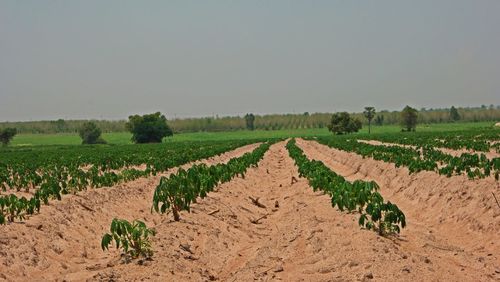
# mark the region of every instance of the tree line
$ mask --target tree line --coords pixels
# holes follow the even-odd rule
[[[332,113],[311,113],[305,112],[298,114],[281,114],[259,115],[249,113],[245,116],[193,118],[171,119],[168,123],[172,131],[176,133],[207,131],[211,132],[243,130],[249,129],[250,121],[253,130],[272,130],[310,128],[327,128],[331,121]],[[491,105],[471,108],[463,108],[455,107],[439,109],[419,109],[417,120],[419,124],[441,123],[457,121],[471,122],[490,121],[500,121],[500,107]],[[78,133],[83,126],[89,120],[67,120],[59,119],[52,121],[6,122],[0,122],[0,130],[8,128],[16,128],[18,133]],[[393,125],[400,124],[401,111],[382,111],[375,112],[371,120],[365,119],[365,112],[349,113],[354,118],[360,120],[363,125]],[[126,120],[115,121],[97,120],[91,120],[103,133],[118,132],[128,132]]]
[[[150,114],[142,115],[131,115],[125,124],[125,128],[133,134],[131,140],[135,143],[161,143],[165,137],[171,136],[175,133],[168,124],[165,116],[159,112]],[[357,132],[363,127],[363,120],[356,116],[360,114],[350,114],[347,112],[339,112],[331,115],[330,119],[326,126],[328,130],[337,135]],[[82,144],[104,144],[108,143],[101,137],[102,131],[96,123],[91,121],[87,121],[82,124],[78,130],[78,132],[82,140]],[[403,132],[410,132],[416,130],[416,126],[419,120],[419,111],[407,105],[399,114],[398,120]],[[361,114],[368,124],[368,133],[370,134],[373,119],[377,125],[383,125],[384,121],[384,111],[377,114],[376,109],[371,106],[367,106]],[[0,130],[0,142],[4,146],[8,145],[13,138],[18,133],[18,129],[13,127],[7,127]],[[245,129],[252,131],[256,129],[255,123],[258,117],[251,113],[244,115]],[[449,121],[455,122],[464,119],[458,109],[453,106],[447,112]],[[65,120],[59,120],[54,123],[61,129],[65,127]],[[310,117],[309,113],[305,113],[300,116],[306,119]]]

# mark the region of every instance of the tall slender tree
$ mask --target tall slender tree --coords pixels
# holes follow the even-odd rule
[[[418,111],[415,109],[407,105],[403,110],[400,115],[401,115],[401,119],[400,122],[404,129],[404,131],[415,131],[416,129],[418,115]]]
[[[365,117],[368,121],[368,126],[369,124],[368,130],[369,135],[371,132],[371,122],[375,116],[375,114],[376,112],[374,107],[365,107],[364,111],[363,113]]]
[[[450,119],[453,121],[457,121],[461,119],[459,118],[461,118],[459,113],[457,109],[453,106],[452,106],[450,110]]]
[[[255,128],[254,124],[255,118],[254,114],[250,113],[251,114],[246,114],[244,118],[245,118],[246,126],[247,129],[250,130],[254,130]]]

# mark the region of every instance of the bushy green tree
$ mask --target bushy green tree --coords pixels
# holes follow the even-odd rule
[[[254,126],[255,117],[251,112],[250,114],[246,114],[244,118],[245,118],[246,126],[247,129],[250,130],[254,130],[255,127]]]
[[[17,129],[15,128],[6,128],[2,130],[0,130],[0,142],[1,142],[3,146],[7,146],[11,141],[13,138],[17,133]]]
[[[369,129],[368,127],[368,132],[370,135],[371,131],[371,122],[372,120],[375,116],[375,108],[373,107],[365,107],[363,114],[368,121]]]
[[[450,110],[450,118],[452,121],[456,121],[460,120],[461,117],[457,109],[453,106],[452,106]]]
[[[328,125],[328,129],[335,134],[339,134],[358,132],[360,128],[361,130],[362,125],[361,121],[359,119],[355,119],[350,116],[349,113],[345,112],[341,112],[339,113],[334,113],[332,116],[330,124]]]
[[[155,112],[157,113],[142,115],[144,116],[137,115],[129,116],[129,120],[126,125],[127,129],[132,133],[132,141],[136,143],[161,143],[163,138],[169,136],[173,135],[172,129],[168,126],[166,117],[159,112]]]
[[[101,131],[94,122],[85,122],[79,130],[79,134],[82,139],[82,144],[105,144],[106,142],[101,136]]]
[[[403,110],[401,113],[401,119],[400,121],[403,128],[403,131],[415,131],[416,129],[418,115],[418,111],[415,109],[407,105]]]
[[[351,118],[349,122],[348,126],[346,130],[346,133],[352,133],[357,132],[362,128],[362,124],[361,120],[355,118]]]

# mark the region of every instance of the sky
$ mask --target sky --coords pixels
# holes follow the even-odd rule
[[[373,106],[377,109],[399,110],[406,105],[430,108],[500,104],[500,0],[340,1],[187,1],[92,1],[0,0],[0,121],[16,121],[58,119],[125,119],[130,115],[160,111],[170,118],[239,115],[251,112],[260,114],[346,111],[359,112],[366,106]]]

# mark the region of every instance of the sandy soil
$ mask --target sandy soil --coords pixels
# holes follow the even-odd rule
[[[448,178],[433,172],[422,172],[410,175],[406,168],[397,168],[391,164],[369,158],[364,159],[358,155],[334,149],[313,141],[298,140],[298,144],[310,158],[322,161],[333,170],[351,181],[359,179],[376,181],[381,187],[381,193],[385,199],[397,204],[406,214],[409,224],[403,233],[406,243],[401,245],[420,254],[425,254],[437,264],[451,262],[460,268],[453,271],[471,273],[477,272],[477,278],[500,280],[500,209],[497,205],[492,193],[500,196],[500,185],[494,179],[470,180],[465,176],[455,176]]]
[[[341,212],[331,207],[329,196],[314,192],[304,178],[291,185],[292,176],[298,177],[297,171],[282,142],[272,146],[257,168],[249,169],[244,179],[237,178],[220,186],[206,198],[193,205],[191,213],[182,212],[180,222],[173,222],[170,215],[150,215],[151,195],[158,179],[151,178],[110,188],[98,189],[63,199],[23,224],[13,224],[1,227],[0,248],[1,277],[10,280],[54,280],[83,281],[116,280],[120,281],[141,280],[164,281],[350,281],[388,280],[411,281],[483,281],[500,279],[494,267],[499,267],[498,245],[483,246],[491,241],[470,243],[487,238],[470,238],[466,248],[447,239],[462,236],[454,230],[448,231],[448,237],[442,237],[439,226],[426,227],[419,214],[434,213],[430,210],[419,208],[410,200],[402,201],[402,206],[411,224],[399,237],[389,239],[378,236],[375,232],[360,229],[357,223],[358,215]],[[140,218],[159,232],[151,241],[155,252],[152,261],[134,261],[128,264],[120,263],[119,251],[103,252],[99,249],[101,237],[115,216],[128,219]],[[311,145],[299,140],[301,146],[308,147],[308,153],[327,159],[332,157],[332,152],[324,148],[318,151]],[[498,239],[498,226],[484,226],[479,234],[488,234]],[[250,197],[257,197],[266,208],[259,208],[251,202]],[[499,212],[492,218],[492,211],[488,211],[491,224],[499,223]],[[405,195],[395,199],[396,203],[407,198],[407,191],[402,191]],[[83,203],[93,210],[85,209],[75,201]],[[472,245],[485,248],[470,251]],[[228,160],[229,156],[225,155],[216,161]],[[393,188],[383,188],[384,196]],[[250,222],[260,218],[257,225]],[[242,153],[236,149],[234,156]]]
[[[447,148],[435,148],[433,149],[438,150],[446,154],[457,157],[464,153],[475,154],[484,154],[487,158],[491,160],[491,159],[500,157],[500,153],[497,153],[495,149],[491,149],[490,152],[479,152],[472,150],[463,149],[459,150],[455,150]],[[398,146],[408,148],[416,149],[417,147],[418,146],[399,144],[395,143],[383,142],[375,140],[356,140],[359,142],[377,146]]]
[[[112,219],[116,217],[130,219],[142,219],[149,225],[155,225],[166,218],[150,212],[153,192],[161,177],[176,171],[176,168],[154,177],[139,179],[112,187],[105,187],[83,191],[75,195],[64,195],[62,201],[51,201],[49,206],[42,206],[41,213],[23,222],[17,222],[4,226],[0,226],[0,262],[1,267],[0,279],[7,279],[13,281],[38,279],[53,280],[63,277],[68,273],[77,271],[90,270],[98,266],[100,262],[105,261],[111,257],[100,250],[99,238],[108,230]],[[234,157],[240,156],[255,149],[260,144],[251,144],[212,158],[195,162],[211,164],[225,162]],[[188,169],[193,163],[181,166]]]

